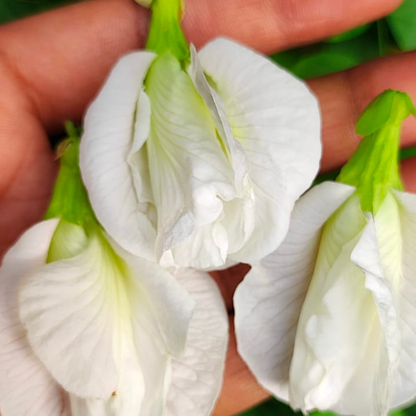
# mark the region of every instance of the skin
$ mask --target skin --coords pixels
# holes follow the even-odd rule
[[[144,47],[150,13],[130,0],[92,0],[0,27],[0,167],[0,258],[26,228],[42,218],[49,201],[57,167],[48,139],[48,135],[61,133],[64,120],[80,121],[88,104],[96,94],[115,61],[126,52]],[[298,45],[314,42],[387,15],[401,3],[396,0],[187,0],[183,27],[188,40],[199,47],[209,40],[219,35],[230,37],[267,54]],[[354,151],[359,141],[354,131],[354,125],[360,113],[377,94],[388,88],[406,91],[416,103],[416,79],[414,75],[416,56],[416,52],[381,59],[345,72],[313,80],[308,83],[319,99],[323,117],[323,133],[324,151],[322,161],[322,172],[341,166]],[[214,416],[231,416],[267,398],[268,394],[259,387],[236,352],[235,340],[232,333],[228,356],[224,387],[215,412]],[[232,318],[232,293],[248,269],[244,266],[236,266],[228,271],[212,273],[221,290]],[[402,171],[405,184],[409,191],[416,191],[416,161],[411,159],[403,162]],[[403,125],[402,146],[416,145],[416,122],[409,118]]]

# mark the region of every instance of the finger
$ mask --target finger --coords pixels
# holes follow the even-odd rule
[[[84,2],[8,25],[0,27],[0,54],[11,63],[19,76],[45,125],[52,129],[60,127],[64,119],[79,120],[87,105],[95,94],[117,58],[128,51],[143,46],[148,24],[148,13],[130,0],[105,0]],[[265,52],[269,52],[331,35],[387,14],[399,4],[401,0],[287,0],[255,0],[188,0],[186,4],[184,27],[189,41],[201,45],[214,36],[223,35],[233,38]]]
[[[311,43],[385,16],[397,7],[402,1],[368,0],[335,1],[327,0],[230,0],[221,1],[191,0],[186,3],[187,10],[184,21],[184,27],[189,39],[198,46],[219,35],[238,40],[265,53],[269,53],[306,43]]]
[[[411,192],[416,193],[416,157],[412,157],[403,161],[401,167],[401,173],[404,184],[405,189],[409,192]]]
[[[230,317],[230,324],[231,332],[229,346],[227,353],[226,365],[223,388],[214,412],[212,416],[231,416],[243,411],[266,399],[270,395],[260,387],[252,374],[237,352],[236,341],[234,333],[233,317]]]
[[[26,228],[41,218],[46,209],[55,175],[55,167],[52,154],[45,131],[39,121],[34,115],[32,107],[26,97],[19,81],[13,75],[7,66],[2,65],[0,60],[0,83],[2,90],[0,97],[0,164],[1,168],[0,181],[0,263],[4,252]]]
[[[225,301],[226,307],[230,315],[234,313],[233,304],[233,298],[235,290],[238,285],[243,279],[250,269],[250,266],[246,264],[240,264],[224,270],[218,271],[214,271],[210,273],[213,278],[216,282],[220,290]]]
[[[384,58],[341,73],[309,81],[310,88],[315,92],[319,99],[321,109],[323,126],[323,144],[322,171],[327,171],[339,167],[346,162],[357,146],[360,140],[355,131],[355,125],[360,115],[367,105],[379,94],[388,88],[407,92],[416,104],[416,79],[413,74],[416,66],[416,52]],[[411,116],[403,123],[402,136],[402,147],[416,145],[416,120]]]
[[[0,57],[7,61],[26,88],[26,93],[33,103],[37,113],[45,126],[61,129],[65,120],[79,120],[83,113],[85,106],[91,99],[93,94],[97,91],[110,67],[121,55],[143,43],[146,35],[147,27],[147,12],[130,0],[84,2],[0,27]]]

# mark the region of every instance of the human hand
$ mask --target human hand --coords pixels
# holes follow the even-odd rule
[[[56,165],[48,140],[48,135],[60,133],[65,120],[81,121],[85,108],[94,96],[117,58],[128,51],[143,47],[147,30],[148,12],[134,4],[133,0],[93,0],[0,27],[0,164],[0,257],[25,228],[42,218],[48,203],[55,175]],[[257,49],[264,53],[268,53],[327,37],[383,16],[399,5],[399,0],[272,0],[251,1],[247,0],[188,0],[184,23],[184,29],[189,41],[201,46],[208,40],[219,35],[228,36]],[[416,84],[412,68],[416,63],[416,52],[387,58],[345,72],[311,81],[310,86],[319,98],[323,115],[323,130],[324,152],[321,170],[326,171],[340,166],[356,148],[358,141],[354,127],[355,121],[368,103],[384,89],[391,88],[406,91],[416,100]],[[230,345],[223,393],[214,416],[230,416],[268,397],[258,386],[237,354],[234,337]],[[227,306],[232,315],[232,293],[247,269],[244,265],[226,271],[213,273],[223,293]],[[404,179],[409,190],[416,191],[416,168],[414,159],[403,163]],[[403,128],[403,145],[416,145],[416,123],[409,119]]]

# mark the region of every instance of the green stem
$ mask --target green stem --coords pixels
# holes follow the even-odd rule
[[[97,227],[98,223],[95,217],[82,181],[79,166],[79,148],[80,140],[73,125],[68,125],[67,128],[70,137],[60,144],[58,151],[58,157],[60,157],[60,166],[52,197],[51,202],[45,215],[45,219],[60,217],[70,223],[83,226],[87,230]]]
[[[365,135],[357,149],[346,165],[342,169],[336,181],[355,186],[360,197],[363,211],[376,214],[387,193],[392,189],[403,190],[399,169],[400,132],[402,121],[411,114],[416,114],[415,110],[407,94],[396,91],[388,90],[381,94],[367,107],[357,124],[357,132]]]
[[[181,28],[182,6],[182,0],[153,0],[151,5],[152,15],[146,49],[153,51],[160,55],[169,50],[180,62],[188,60],[190,52],[184,35]]]

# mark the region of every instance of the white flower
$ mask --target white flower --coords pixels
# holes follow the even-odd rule
[[[190,415],[206,416],[210,414],[221,385],[227,339],[227,316],[219,291],[206,273],[183,269],[175,277],[156,264],[141,260],[127,253],[97,228],[88,230],[64,220],[52,219],[37,224],[25,233],[5,257],[0,272],[0,406],[2,416],[176,416]]]
[[[386,416],[391,408],[403,405],[416,396],[416,325],[414,299],[416,295],[416,258],[413,252],[416,245],[416,196],[402,191],[398,162],[401,122],[410,115],[416,115],[416,110],[407,94],[388,89],[373,100],[357,121],[357,132],[365,136],[347,164],[342,169],[336,183],[326,182],[306,193],[296,204],[287,238],[276,251],[255,264],[235,293],[236,331],[240,353],[263,386],[278,397],[289,402],[293,408],[307,412],[314,409],[333,411],[340,414],[362,416]]]
[[[190,266],[202,269],[221,267],[232,262],[257,260],[276,249],[287,233],[290,215],[295,201],[310,185],[317,171],[321,152],[319,111],[317,101],[304,84],[262,56],[229,40],[219,39],[208,44],[198,53],[191,47],[191,64],[185,68],[168,50],[159,56],[151,52],[135,52],[121,59],[114,69],[102,90],[87,112],[81,148],[81,170],[96,215],[109,234],[127,251],[151,259],[157,258],[165,266]]]
[[[363,416],[385,416],[389,409],[403,405],[416,396],[416,258],[414,252],[416,245],[416,195],[392,190],[387,193],[375,215],[362,212],[359,196],[351,186],[328,182],[315,187],[301,198],[294,209],[292,222],[287,238],[277,250],[254,266],[238,289],[235,296],[236,326],[240,353],[262,385],[280,399],[290,402],[292,407],[307,412],[313,409],[330,410],[340,414]]]

